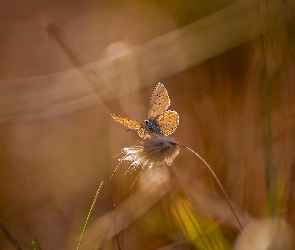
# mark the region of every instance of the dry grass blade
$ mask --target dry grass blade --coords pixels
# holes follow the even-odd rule
[[[223,186],[214,172],[208,163],[194,151],[188,147],[182,145],[182,146],[190,151],[200,159],[205,165],[211,173],[212,174],[214,178],[221,190],[230,208],[238,223],[242,231],[243,231],[243,227],[241,222],[236,212],[231,203],[230,199],[225,190]]]
[[[87,228],[90,217],[95,204],[98,196],[100,192],[103,182],[100,183],[102,184],[100,184],[98,189],[97,190],[92,204],[86,219],[85,224],[83,228],[81,236],[79,242],[77,249],[78,250],[80,249],[82,241],[83,240],[86,229]]]

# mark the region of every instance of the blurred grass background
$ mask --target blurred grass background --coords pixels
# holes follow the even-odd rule
[[[114,236],[117,232],[121,249],[262,249],[267,244],[276,249],[293,249],[295,220],[294,207],[294,56],[294,1],[288,1],[179,1],[73,1],[66,1],[33,1],[29,4],[21,1],[2,1],[0,31],[0,92],[1,144],[0,163],[0,221],[24,249],[32,249],[31,242],[33,238],[30,226],[31,217],[38,241],[43,249],[72,249],[76,247],[90,206],[100,182],[104,181],[81,249],[118,249]],[[149,99],[155,86],[160,80],[167,88],[172,104],[170,108],[180,114],[180,124],[173,136],[178,142],[194,149],[211,165],[231,198],[247,233],[240,235],[240,229],[213,178],[201,162],[187,151],[182,150],[170,169],[164,168],[157,171],[143,171],[133,189],[128,190],[137,174],[124,175],[127,165],[123,163],[111,180],[107,180],[119,162],[114,157],[124,147],[132,145],[139,137],[133,130],[125,134],[126,129],[111,118],[110,113],[121,114],[141,121],[146,119]],[[4,234],[0,232],[0,249],[16,249]],[[54,23],[59,33],[50,32],[48,23]],[[252,15],[248,23],[242,14],[248,12]],[[113,206],[115,202],[115,221],[113,218]],[[171,46],[171,50],[165,51],[166,46]]]

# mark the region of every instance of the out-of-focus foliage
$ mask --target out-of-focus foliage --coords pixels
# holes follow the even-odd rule
[[[100,248],[116,249],[118,243],[122,249],[230,249],[257,249],[270,243],[276,248],[293,249],[295,219],[294,208],[294,126],[295,122],[294,55],[294,3],[290,1],[241,1],[117,1],[35,1],[30,4],[20,1],[2,3],[0,31],[0,71],[2,96],[0,142],[0,218],[1,222],[0,249],[14,249],[18,243],[23,249],[31,249],[35,234],[42,249],[76,249],[92,201],[100,182],[104,181],[80,249]],[[123,147],[131,146],[139,138],[134,131],[128,131],[112,119],[110,114],[114,113],[142,120],[146,119],[150,95],[159,80],[167,87],[171,101],[171,109],[176,110],[180,117],[180,124],[172,136],[180,143],[194,149],[210,164],[228,193],[245,229],[245,234],[241,233],[236,221],[213,178],[201,161],[183,149],[169,168],[164,167],[156,171],[144,170],[131,190],[129,189],[138,173],[124,174],[128,166],[122,163],[110,181],[109,177],[119,162],[115,157]],[[250,13],[254,23],[249,23],[243,13]],[[48,29],[48,24],[54,24],[56,29]],[[166,52],[163,43],[172,48]],[[81,68],[82,63],[94,63]]]

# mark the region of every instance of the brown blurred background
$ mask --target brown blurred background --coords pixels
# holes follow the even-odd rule
[[[0,183],[0,218],[1,224],[0,249],[33,249],[31,242],[37,240],[42,249],[76,249],[86,217],[99,184],[104,181],[82,243],[82,249],[118,249],[115,234],[122,249],[246,249],[264,249],[265,244],[277,249],[294,249],[293,229],[295,224],[294,198],[294,123],[295,119],[294,50],[294,1],[191,1],[115,1],[4,1],[0,9],[0,120],[1,124]],[[122,148],[132,145],[139,138],[135,131],[125,132],[126,128],[111,118],[112,113],[124,115],[140,121],[146,119],[150,96],[157,82],[162,82],[167,89],[172,103],[170,108],[179,112],[180,123],[173,137],[180,143],[194,149],[209,163],[224,186],[249,237],[245,241],[237,223],[214,180],[202,162],[183,148],[170,169],[164,167],[158,171],[143,171],[133,188],[129,189],[138,173],[123,175],[128,166],[124,162],[109,182],[109,178],[118,163],[116,156]],[[257,233],[266,230],[264,237]],[[112,215],[116,203],[115,220]],[[267,229],[274,229],[270,237]]]

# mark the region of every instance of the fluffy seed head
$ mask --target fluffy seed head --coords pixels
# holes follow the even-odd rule
[[[155,135],[150,136],[152,137],[143,140],[137,141],[132,147],[127,147],[122,150],[123,156],[119,161],[127,161],[130,163],[130,167],[129,171],[134,171],[139,167],[146,168],[144,167],[153,168],[159,168],[163,164],[171,165],[175,158],[179,154],[180,148],[179,143],[174,140],[174,139],[167,137]]]

